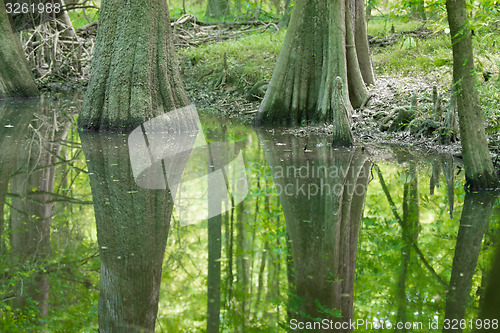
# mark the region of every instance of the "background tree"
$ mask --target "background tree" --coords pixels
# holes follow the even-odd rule
[[[498,178],[495,172],[489,152],[484,126],[484,120],[476,85],[476,75],[474,65],[473,50],[471,32],[467,16],[466,0],[447,0],[446,5],[453,51],[453,83],[455,92],[458,96],[457,100],[462,149],[464,161],[467,185],[472,188],[494,188],[499,186]]]
[[[206,10],[205,17],[211,19],[220,19],[226,17],[230,15],[230,11],[229,4],[228,0],[208,0],[207,8]]]
[[[19,39],[12,30],[11,23],[7,14],[4,0],[0,0],[0,99],[11,97],[30,97],[39,95],[38,90],[20,43]]]
[[[79,127],[85,130],[102,131],[129,131],[141,124],[146,120],[167,112],[187,105],[188,101],[180,78],[173,48],[168,7],[167,2],[162,0],[141,0],[124,3],[120,0],[102,0],[97,37],[89,83],[79,118]]]

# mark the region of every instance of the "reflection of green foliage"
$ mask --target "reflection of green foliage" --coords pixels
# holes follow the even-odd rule
[[[0,277],[0,316],[0,332],[40,332],[43,325],[51,332],[88,332],[97,330],[97,306],[99,283],[99,258],[95,256],[97,249],[93,211],[91,205],[78,205],[60,201],[54,208],[51,230],[51,252],[48,257],[28,260],[21,266],[13,266],[10,246],[0,257],[0,271],[4,273]],[[74,126],[67,137],[68,144],[63,146],[60,155],[71,161],[71,165],[63,163],[59,166],[54,188],[59,195],[82,200],[89,200],[91,193],[88,176],[80,170],[86,170],[84,157],[79,148],[79,139]],[[30,297],[26,298],[26,307],[21,310],[14,308],[12,301],[18,288],[26,289],[40,273],[46,273],[49,285],[49,311],[48,316],[41,318],[36,301]],[[2,235],[6,244],[11,232],[8,227]],[[10,206],[6,205],[5,218],[10,218]]]
[[[370,184],[367,195],[358,250],[356,272],[357,280],[355,286],[355,317],[369,319],[376,317],[380,320],[396,321],[396,296],[398,292],[398,281],[402,268],[402,254],[405,244],[402,238],[400,225],[393,217],[385,195],[376,176]],[[456,238],[464,197],[463,185],[464,183],[463,174],[459,175],[455,184],[456,202],[453,220],[449,217],[446,183],[442,175],[439,186],[434,195],[430,195],[428,177],[431,173],[430,166],[418,164],[418,169],[420,174],[419,185],[420,217],[420,227],[417,244],[427,261],[447,284],[450,278]],[[443,315],[446,298],[447,289],[433,277],[413,250],[411,250],[405,289],[407,321],[424,321],[433,314]],[[389,164],[381,164],[380,168],[384,175],[390,193],[401,215],[404,182],[411,180],[402,176],[407,173],[398,171],[399,168]],[[474,293],[481,283],[482,274],[476,274],[473,279],[472,302],[468,309],[467,318],[473,318],[476,312],[478,296]],[[489,264],[493,250],[491,246],[483,246],[478,266],[479,270],[484,270]],[[498,224],[490,224],[490,228],[498,229]]]

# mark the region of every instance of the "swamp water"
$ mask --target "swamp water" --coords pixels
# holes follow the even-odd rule
[[[500,205],[494,196],[464,193],[464,172],[460,161],[447,154],[424,154],[406,147],[369,145],[351,148],[332,148],[329,138],[317,136],[297,137],[272,129],[258,130],[201,113],[189,107],[148,122],[129,135],[79,134],[73,119],[79,107],[79,99],[51,101],[1,102],[0,107],[0,332],[11,332],[129,332],[235,332],[296,332],[315,327],[327,332],[372,331],[428,332],[454,328],[498,330],[499,311],[488,299],[488,294],[498,293],[494,265],[500,214]]]

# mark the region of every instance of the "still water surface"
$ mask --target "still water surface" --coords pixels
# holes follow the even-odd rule
[[[366,145],[348,149],[331,147],[329,138],[320,136],[297,137],[276,129],[257,130],[225,119],[204,115],[189,107],[145,123],[130,135],[79,134],[74,121],[80,103],[77,98],[41,101],[7,102],[0,103],[0,332],[127,332],[181,332],[298,332],[314,327],[326,332],[377,331],[426,332],[456,327],[497,329],[500,312],[487,298],[497,292],[498,279],[493,270],[500,216],[499,200],[491,195],[465,193],[462,162],[449,155],[425,153],[407,147]]]

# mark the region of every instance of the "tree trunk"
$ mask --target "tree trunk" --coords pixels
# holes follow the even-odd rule
[[[256,124],[277,124],[288,125],[333,123],[335,127],[348,126],[352,108],[349,98],[346,62],[346,14],[345,1],[337,0],[326,2],[322,0],[313,0],[309,1],[298,1],[295,5],[286,37],[270,83],[258,114]],[[344,142],[350,135],[350,129],[348,133],[344,133],[342,138],[334,138]],[[341,94],[337,93],[337,76],[341,83]],[[338,121],[339,118],[346,118],[342,121]]]
[[[208,0],[207,9],[205,14],[205,18],[214,19],[220,19],[229,16],[230,14],[229,4],[228,0]]]
[[[492,208],[496,198],[488,193],[467,193],[465,198],[456,245],[448,293],[446,301],[445,318],[461,320],[465,318],[465,313],[466,307],[469,301],[472,283],[472,279],[476,269],[477,262],[481,249],[482,240],[488,226]],[[444,330],[443,328],[443,332],[462,332],[462,328]]]
[[[415,19],[426,20],[425,5],[425,4],[424,0],[413,0],[411,4],[411,16]]]
[[[99,332],[153,332],[157,315],[163,258],[170,224],[173,203],[170,190],[152,190],[141,188],[137,185],[132,173],[127,140],[125,136],[81,134],[81,140],[89,171],[97,228],[97,233],[101,263],[101,283],[99,301]]]
[[[368,94],[361,71],[360,66],[355,38],[355,3],[350,0],[345,0],[346,10],[345,22],[346,28],[346,47],[347,69],[347,78],[349,86],[349,98],[353,108],[358,108],[365,104],[368,98]],[[366,37],[366,30],[365,35]]]
[[[28,64],[19,39],[13,32],[9,18],[7,14],[4,0],[0,0],[0,89],[0,99],[6,98],[29,97],[38,96],[39,92]]]
[[[490,157],[484,126],[483,114],[480,106],[478,93],[476,87],[476,76],[474,65],[471,32],[468,22],[466,0],[448,0],[446,3],[450,33],[452,37],[453,59],[453,76],[454,88],[456,89],[461,139],[467,186],[473,189],[482,189],[498,187],[499,182]]]
[[[146,120],[175,109],[186,106],[188,102],[180,77],[173,47],[167,2],[162,0],[139,0],[124,3],[120,0],[103,0],[100,14],[98,31],[89,84],[79,119],[79,127],[85,130],[100,131],[116,131],[127,132],[142,124]]]
[[[215,189],[208,185],[208,216],[214,216],[208,219],[208,263],[207,286],[207,333],[219,333],[221,296],[221,214],[221,208],[222,200],[216,193],[212,193]],[[212,162],[208,167],[208,173],[216,171]],[[211,155],[209,147],[209,157],[208,161],[210,161]]]
[[[285,0],[285,4],[283,16],[279,24],[280,27],[288,27],[289,25],[291,14],[292,9],[291,6],[291,0]]]

